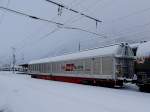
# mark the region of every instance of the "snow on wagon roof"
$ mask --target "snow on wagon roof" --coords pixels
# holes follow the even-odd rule
[[[142,42],[139,46],[137,52],[137,56],[138,58],[145,57],[150,57],[150,41],[147,42],[143,43]]]
[[[42,63],[51,62],[64,61],[69,60],[80,59],[93,57],[100,56],[108,56],[112,55],[111,56],[116,54],[118,50],[119,47],[122,47],[119,45],[115,45],[111,46],[100,48],[95,49],[91,50],[83,51],[75,53],[63,55],[61,56],[52,57],[43,59],[35,60],[34,60],[28,63],[31,64]]]
[[[141,43],[133,43],[135,44],[130,44],[130,47],[133,48],[138,48]]]

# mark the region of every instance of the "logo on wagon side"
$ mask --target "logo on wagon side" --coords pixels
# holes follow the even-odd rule
[[[65,71],[82,71],[83,70],[83,66],[81,65],[76,66],[75,64],[64,64],[66,65],[62,66],[62,69]]]

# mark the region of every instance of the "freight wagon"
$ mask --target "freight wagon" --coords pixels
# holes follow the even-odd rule
[[[138,45],[132,48],[135,49],[134,53],[136,57],[135,68],[135,72],[137,76],[137,80],[136,83],[139,87],[141,91],[149,91],[150,93],[150,40],[149,42],[145,42],[138,44],[136,44]]]
[[[83,51],[75,53],[67,54],[60,56],[53,57],[31,61],[29,64],[28,72],[30,73],[33,78],[37,78],[51,80],[61,81],[74,83],[83,84],[89,84],[105,86],[122,86],[125,79],[130,79],[133,77],[134,71],[134,55],[131,48],[130,48],[128,44],[124,43],[120,44],[112,45],[94,49],[88,50]]]

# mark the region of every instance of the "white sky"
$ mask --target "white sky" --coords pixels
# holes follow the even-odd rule
[[[44,35],[52,31],[56,27],[55,25],[40,21],[36,21],[27,17],[22,16],[11,13],[1,10],[0,11],[0,56],[0,62],[4,62],[10,60],[12,52],[11,47],[16,47],[17,61],[19,62],[23,61],[23,56],[25,62],[34,59],[42,58],[52,56],[58,55],[62,54],[66,52],[76,52],[78,49],[78,43],[81,42],[81,49],[84,49],[92,47],[100,46],[103,42],[107,43],[114,42],[114,40],[123,41],[127,40],[131,41],[150,40],[150,5],[150,0],[52,0],[54,1],[65,4],[65,5],[87,14],[94,17],[98,18],[103,21],[96,30],[95,22],[86,18],[74,14],[69,12],[70,11],[63,10],[62,16],[58,17],[57,14],[57,7],[49,3],[44,0],[10,0],[10,3],[8,4],[8,0],[0,0],[0,5],[7,7],[7,6],[12,9],[18,10],[23,12],[43,18],[63,23],[67,25],[72,26],[83,28],[101,34],[106,35],[107,39],[98,38],[94,35],[87,33],[79,31],[71,30],[60,29],[60,30],[45,38],[42,38]]]

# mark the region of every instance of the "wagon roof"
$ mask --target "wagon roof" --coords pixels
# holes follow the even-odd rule
[[[141,43],[133,43],[135,44],[131,44],[130,47],[133,48],[138,48]]]
[[[150,41],[144,43],[141,43],[139,46],[137,52],[137,58],[146,57],[150,57]]]
[[[84,51],[70,54],[68,54],[60,56],[53,57],[42,59],[37,60],[29,62],[29,64],[43,63],[52,62],[64,61],[69,60],[81,59],[85,58],[96,57],[101,56],[99,57],[106,56],[111,56],[115,57],[116,55],[119,56],[122,51],[123,46],[119,45],[114,45],[112,46],[111,46],[100,48],[95,49],[91,50]]]

